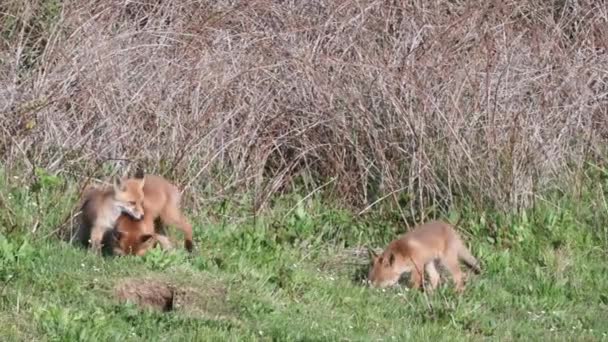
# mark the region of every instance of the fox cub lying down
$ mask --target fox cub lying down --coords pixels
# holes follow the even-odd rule
[[[425,271],[429,278],[432,291],[437,287],[440,277],[435,265],[435,261],[439,261],[451,274],[457,291],[461,292],[464,288],[463,275],[459,265],[460,259],[476,273],[481,271],[478,262],[464,245],[459,235],[450,224],[440,221],[432,221],[421,225],[397,239],[390,242],[384,251],[379,255],[370,250],[371,265],[369,270],[368,279],[371,286],[383,288],[396,284],[403,273],[410,273],[412,288],[420,288],[423,280]]]
[[[183,231],[185,240],[184,244],[186,249],[191,252],[193,248],[192,227],[183,215],[179,208],[180,196],[176,187],[162,177],[153,175],[144,175],[140,173],[133,178],[115,180],[113,187],[106,189],[90,189],[84,195],[81,209],[83,217],[78,239],[90,246],[96,252],[100,252],[103,247],[109,247],[116,254],[122,255],[127,254],[143,255],[150,248],[158,242],[165,248],[171,248],[169,240],[164,235],[156,233],[154,222],[159,218],[162,223],[176,226]]]

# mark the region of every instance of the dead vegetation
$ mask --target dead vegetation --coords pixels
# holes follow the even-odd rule
[[[100,167],[129,165],[119,159],[141,161],[150,172],[168,174],[190,193],[197,193],[195,204],[221,199],[237,189],[253,192],[257,208],[265,205],[271,194],[289,189],[296,182],[310,192],[319,187],[336,192],[347,203],[364,206],[378,199],[397,200],[402,192],[409,195],[412,211],[432,203],[448,206],[455,196],[471,196],[481,206],[492,204],[508,207],[529,205],[536,195],[563,180],[573,182],[587,161],[601,162],[608,133],[607,92],[608,11],[605,1],[440,1],[432,2],[376,0],[326,1],[96,1],[11,0],[2,2],[0,24],[0,150],[4,166],[33,169],[34,165],[79,176],[101,174]]]

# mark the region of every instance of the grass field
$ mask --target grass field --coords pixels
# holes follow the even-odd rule
[[[42,183],[32,187],[2,184],[2,235],[0,239],[0,323],[3,341],[69,341],[80,340],[122,341],[259,340],[388,340],[606,340],[608,332],[608,273],[606,255],[605,209],[573,204],[573,200],[553,201],[552,205],[538,205],[536,210],[509,216],[463,209],[458,212],[463,218],[459,229],[483,265],[482,275],[471,275],[466,292],[460,297],[447,284],[431,295],[409,290],[404,286],[383,291],[366,288],[361,281],[367,266],[364,246],[380,248],[405,228],[390,211],[378,209],[360,217],[328,205],[313,197],[305,201],[294,195],[278,199],[272,209],[255,217],[248,216],[236,201],[212,208],[208,212],[189,215],[195,226],[197,245],[194,255],[189,256],[180,248],[170,253],[155,250],[144,257],[101,258],[57,239],[52,231],[75,205],[74,187],[52,177],[42,178]],[[134,278],[167,282],[181,290],[181,297],[176,297],[174,310],[165,313],[120,303],[113,294],[116,285]],[[176,232],[173,237],[179,247],[182,238]],[[454,213],[448,220],[456,222]]]

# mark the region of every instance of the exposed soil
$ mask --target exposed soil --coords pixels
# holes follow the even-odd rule
[[[138,306],[157,310],[165,312],[174,310],[174,303],[176,296],[176,288],[170,284],[160,281],[147,280],[142,282],[142,279],[130,279],[121,282],[114,289],[115,296],[122,302],[131,302],[137,304]]]
[[[114,296],[120,303],[129,302],[133,303],[141,307],[166,312],[174,311],[199,317],[204,316],[210,318],[233,316],[233,312],[227,298],[227,290],[222,284],[209,280],[201,280],[192,284],[201,287],[196,288],[181,282],[149,277],[123,279],[114,286]]]

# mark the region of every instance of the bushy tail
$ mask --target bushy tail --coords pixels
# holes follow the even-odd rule
[[[462,243],[461,245],[458,254],[459,258],[477,274],[479,274],[481,271],[480,265],[478,261]]]
[[[474,273],[478,274],[481,273],[481,268],[479,263],[477,259],[473,256],[469,250],[464,244],[459,235],[455,230],[455,227],[461,222],[462,216],[461,216],[456,223],[452,226],[453,234],[455,235],[456,245],[458,248],[458,256],[468,267],[472,269]]]

